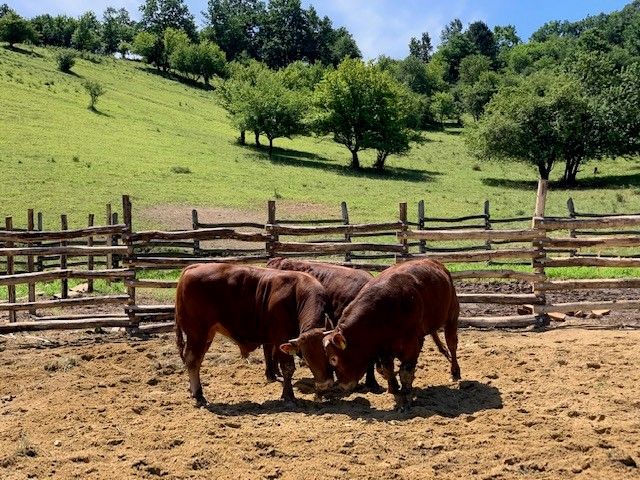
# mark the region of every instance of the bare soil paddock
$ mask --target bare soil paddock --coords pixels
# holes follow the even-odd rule
[[[463,381],[458,384],[449,381],[447,362],[426,342],[416,381],[417,391],[414,409],[406,414],[394,412],[392,398],[387,394],[358,393],[344,399],[314,403],[309,388],[310,371],[301,367],[295,375],[299,406],[287,409],[279,400],[280,384],[265,384],[261,356],[254,352],[248,362],[240,358],[236,346],[217,338],[204,363],[203,376],[209,408],[197,410],[187,396],[187,378],[176,351],[172,334],[145,339],[126,338],[122,333],[48,334],[0,336],[0,479],[47,478],[150,478],[317,479],[346,477],[379,479],[462,478],[495,479],[520,478],[640,478],[640,405],[640,331],[566,328],[540,332],[484,332],[465,330],[460,333],[460,351]]]

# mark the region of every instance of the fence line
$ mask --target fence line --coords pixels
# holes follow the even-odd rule
[[[640,278],[553,281],[548,278],[545,270],[550,267],[585,266],[640,267],[640,257],[592,257],[581,250],[596,247],[602,249],[640,247],[640,237],[628,228],[640,228],[640,215],[579,216],[573,203],[568,218],[545,217],[546,182],[540,182],[534,217],[491,218],[489,201],[485,202],[483,213],[452,218],[427,217],[424,201],[418,203],[416,222],[409,221],[407,203],[399,203],[397,220],[373,223],[350,223],[347,202],[340,202],[340,217],[319,219],[278,219],[275,200],[267,203],[266,223],[246,222],[205,223],[193,209],[190,230],[168,231],[160,230],[134,231],[132,205],[128,196],[123,196],[122,223],[118,223],[118,214],[107,204],[104,226],[95,226],[95,216],[89,215],[86,228],[67,229],[67,216],[62,215],[60,231],[42,229],[42,216],[29,210],[26,229],[14,228],[12,217],[7,217],[4,230],[0,232],[0,257],[5,259],[7,274],[0,274],[0,286],[8,288],[7,302],[0,302],[0,311],[9,312],[9,323],[0,324],[0,332],[104,326],[118,326],[156,331],[169,328],[173,317],[173,305],[145,305],[137,295],[137,289],[175,289],[178,280],[145,278],[149,271],[175,270],[196,263],[233,263],[262,264],[275,256],[289,256],[380,272],[393,264],[419,258],[433,258],[448,264],[463,264],[463,270],[451,272],[454,279],[503,279],[525,281],[531,285],[531,293],[459,293],[461,303],[515,305],[530,304],[533,314],[493,317],[461,318],[461,325],[493,327],[537,325],[551,312],[604,308],[611,310],[637,308],[640,301],[633,299],[604,302],[551,303],[546,293],[577,290],[640,288]],[[87,279],[87,294],[94,289],[93,280],[122,281],[127,293],[69,298],[69,279]],[[122,314],[78,314],[37,316],[38,310],[104,304],[122,306]],[[51,281],[61,281],[60,299],[40,299],[36,298],[36,284]],[[476,263],[494,264],[503,260],[528,263],[530,271],[469,266]],[[16,286],[28,285],[27,299],[17,299]],[[495,228],[525,221],[531,222],[529,227]],[[17,312],[29,312],[29,321],[17,321]],[[595,236],[585,236],[578,233],[588,228]],[[52,271],[49,266],[51,258],[59,258]],[[605,235],[613,229],[621,235]],[[16,265],[24,266],[25,271],[16,271]],[[262,245],[250,248],[242,244]],[[478,219],[483,223],[468,225]]]

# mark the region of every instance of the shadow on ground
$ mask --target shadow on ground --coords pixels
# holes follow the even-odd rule
[[[414,404],[408,412],[400,412],[393,410],[380,410],[373,408],[367,398],[357,393],[345,398],[328,399],[321,402],[298,399],[295,404],[288,404],[281,400],[268,400],[263,403],[244,401],[235,404],[212,402],[207,404],[206,409],[212,413],[225,416],[236,416],[292,412],[310,415],[341,414],[356,419],[361,418],[381,421],[400,420],[407,420],[418,417],[426,418],[436,415],[452,418],[491,409],[499,409],[503,407],[500,391],[496,387],[473,380],[459,382],[459,387],[443,385],[414,389]]]
[[[144,72],[162,77],[166,79],[178,82],[190,87],[206,91],[210,91],[214,89],[212,85],[206,85],[198,81],[168,72],[165,72],[152,67],[138,67]]]
[[[43,58],[43,55],[40,54],[34,51],[29,50],[25,49],[15,46],[11,47],[7,45],[1,47],[9,51],[32,56],[39,58]]]
[[[559,181],[553,181],[549,183],[550,187],[559,190],[607,189],[617,189],[621,187],[640,187],[640,173],[625,175],[602,175],[585,178],[578,178],[575,186],[568,187]],[[488,186],[515,189],[524,189],[535,190],[537,187],[537,180],[515,180],[503,178],[483,178],[482,183]]]
[[[347,165],[347,157],[338,160],[307,152],[290,149],[286,149],[274,147],[272,156],[269,161],[276,165],[285,165],[297,167],[315,168],[340,175],[363,178],[373,179],[418,182],[434,181],[436,176],[442,175],[440,172],[432,171],[408,169],[399,167],[385,166],[384,172],[373,168],[364,167],[359,170],[354,170]],[[257,147],[253,145],[246,145],[245,148],[266,156],[267,154],[265,147]]]

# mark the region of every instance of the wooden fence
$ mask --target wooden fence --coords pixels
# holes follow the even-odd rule
[[[7,302],[0,302],[0,312],[9,312],[9,322],[0,323],[0,332],[116,326],[149,331],[162,331],[172,328],[173,304],[145,304],[150,295],[140,295],[140,290],[175,289],[177,270],[191,264],[215,262],[261,264],[276,256],[298,257],[380,272],[394,263],[425,257],[439,260],[451,267],[453,279],[510,279],[528,282],[531,286],[530,293],[458,293],[461,303],[515,305],[532,304],[531,315],[461,318],[461,324],[482,327],[515,327],[541,324],[548,313],[595,309],[628,309],[640,307],[640,300],[626,299],[604,302],[552,303],[548,293],[578,289],[622,289],[640,287],[639,278],[570,280],[551,280],[546,274],[546,268],[583,266],[640,267],[640,257],[591,256],[592,249],[638,248],[640,244],[640,215],[544,217],[546,182],[540,182],[534,217],[490,218],[488,201],[482,214],[450,219],[426,217],[424,202],[417,204],[417,221],[410,221],[406,202],[399,204],[397,220],[377,223],[351,223],[347,205],[343,202],[336,217],[318,220],[278,218],[275,201],[268,202],[265,222],[205,223],[194,209],[192,216],[192,229],[176,231],[134,231],[130,198],[123,196],[122,224],[113,223],[113,213],[108,212],[109,225],[94,226],[91,216],[87,228],[67,230],[65,216],[59,231],[35,230],[30,220],[25,230],[14,229],[12,219],[7,218],[5,231],[0,231],[0,258],[6,259],[6,273],[0,276],[0,286],[7,286]],[[127,293],[68,298],[68,279],[123,281]],[[38,310],[65,307],[94,306],[103,304],[119,305],[117,313],[79,313],[38,316]],[[36,299],[36,284],[60,280],[60,299]],[[57,257],[55,268],[38,269],[37,258]],[[26,285],[28,290],[25,299],[16,298],[16,285]],[[105,258],[102,269],[93,259],[101,256]],[[71,266],[70,261],[81,257],[85,263]],[[17,318],[17,312],[28,312],[27,320]],[[17,259],[22,260],[24,271],[16,270]],[[529,265],[526,270],[510,266],[518,263]],[[114,258],[120,259],[122,266],[114,269]],[[163,271],[171,271],[168,279],[161,279]],[[583,232],[601,232],[597,237]]]

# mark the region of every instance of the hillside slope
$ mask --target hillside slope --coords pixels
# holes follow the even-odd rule
[[[263,151],[235,144],[236,133],[212,93],[163,78],[139,63],[104,58],[100,64],[78,59],[71,75],[56,71],[55,51],[44,49],[14,51],[0,47],[0,215],[14,215],[17,226],[22,225],[27,207],[43,211],[54,222],[52,215],[69,212],[71,224],[81,224],[89,212],[102,212],[106,202],[118,203],[121,193],[132,194],[135,214],[153,207],[155,212],[177,205],[210,207],[233,207],[235,212],[251,211],[266,217],[266,200],[275,197],[290,203],[307,202],[301,213],[309,216],[330,211],[338,214],[340,200],[349,202],[353,221],[394,218],[399,201],[411,202],[410,215],[415,216],[415,202],[424,197],[430,215],[453,215],[481,211],[483,200],[490,198],[493,214],[529,214],[533,207],[535,192],[535,171],[524,166],[496,163],[480,164],[468,156],[459,131],[426,134],[429,141],[413,150],[408,157],[391,157],[389,172],[383,176],[371,171],[355,174],[347,170],[348,152],[328,139],[306,138],[276,140],[277,155],[271,162]],[[564,214],[566,198],[573,195],[580,210],[616,212],[640,210],[640,172],[634,160],[598,163],[599,176],[587,180],[594,166],[587,166],[581,177],[583,187],[576,191],[554,191],[550,196],[549,213]],[[81,84],[84,79],[99,80],[107,90],[99,102],[97,114],[86,109],[88,97]],[[158,217],[141,216],[138,225],[164,224],[161,213]],[[174,173],[171,167],[184,167],[192,173]],[[363,163],[370,166],[373,156],[365,154]]]

